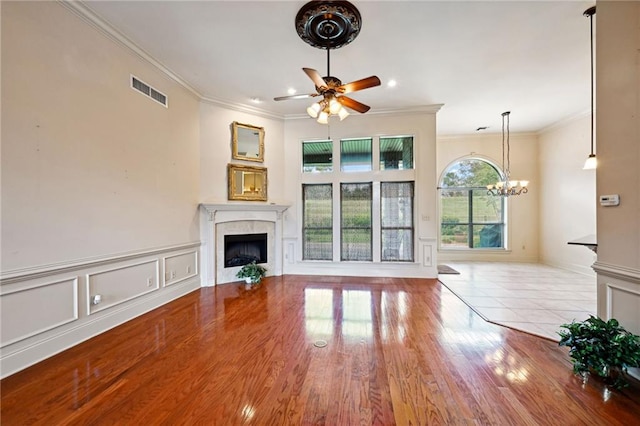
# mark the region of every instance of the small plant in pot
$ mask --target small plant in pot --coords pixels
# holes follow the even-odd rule
[[[640,367],[640,337],[629,332],[622,327],[616,319],[605,321],[592,315],[584,321],[561,325],[560,327],[565,329],[558,332],[561,338],[558,345],[569,347],[569,354],[573,363],[573,371],[585,378],[587,373],[594,373],[608,381],[617,389],[628,386],[626,375],[629,367]]]
[[[245,279],[247,284],[258,284],[261,280],[266,274],[267,269],[254,261],[241,267],[241,269],[237,272],[236,277]]]

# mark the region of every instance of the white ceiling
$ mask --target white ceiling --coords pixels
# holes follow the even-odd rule
[[[594,1],[353,1],[362,15],[362,31],[351,44],[331,52],[331,74],[347,82],[374,75],[382,79],[382,86],[353,93],[351,97],[372,107],[371,112],[444,104],[438,115],[438,135],[475,133],[477,127],[489,126],[488,132],[500,132],[501,112],[511,110],[511,130],[517,132],[538,131],[557,122],[590,111],[589,19],[582,14]],[[294,24],[296,13],[307,1],[85,1],[89,8],[197,91],[203,97],[231,104],[248,106],[284,117],[300,116],[312,101],[308,99],[276,102],[273,97],[288,95],[288,88],[296,88],[298,94],[314,92],[313,84],[303,72],[302,67],[314,68],[326,76],[326,51],[311,47],[298,37]],[[385,86],[390,79],[398,81],[395,89]],[[256,97],[264,101],[256,106],[250,99]]]

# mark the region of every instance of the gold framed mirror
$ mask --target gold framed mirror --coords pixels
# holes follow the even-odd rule
[[[267,201],[267,169],[263,167],[239,165],[237,164],[228,164],[228,200],[235,200],[258,201]]]
[[[235,159],[259,162],[264,162],[264,128],[246,124],[239,123],[234,121],[232,124],[232,158]]]

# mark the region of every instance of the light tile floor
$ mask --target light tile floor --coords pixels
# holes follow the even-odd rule
[[[440,274],[438,277],[441,282],[487,321],[502,325],[554,340],[559,341],[558,333],[561,324],[574,320],[581,321],[596,313],[596,278],[573,272],[540,264],[522,263],[472,262],[446,262],[461,274]]]

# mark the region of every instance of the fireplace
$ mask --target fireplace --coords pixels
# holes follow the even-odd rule
[[[282,275],[283,250],[282,244],[283,214],[289,206],[273,204],[253,203],[226,203],[220,204],[204,203],[200,205],[201,211],[202,268],[202,286],[208,286],[227,283],[239,282],[236,275],[242,266],[228,266],[226,252],[228,248],[226,236],[237,237],[241,235],[257,235],[266,236],[266,248],[258,250],[254,248],[240,250],[246,254],[258,257],[264,261],[256,261],[267,269],[267,276],[277,276]]]
[[[256,234],[224,235],[224,268],[241,266],[255,261],[257,263],[267,263],[268,259],[267,254],[267,242],[268,240],[267,233],[258,233]]]

